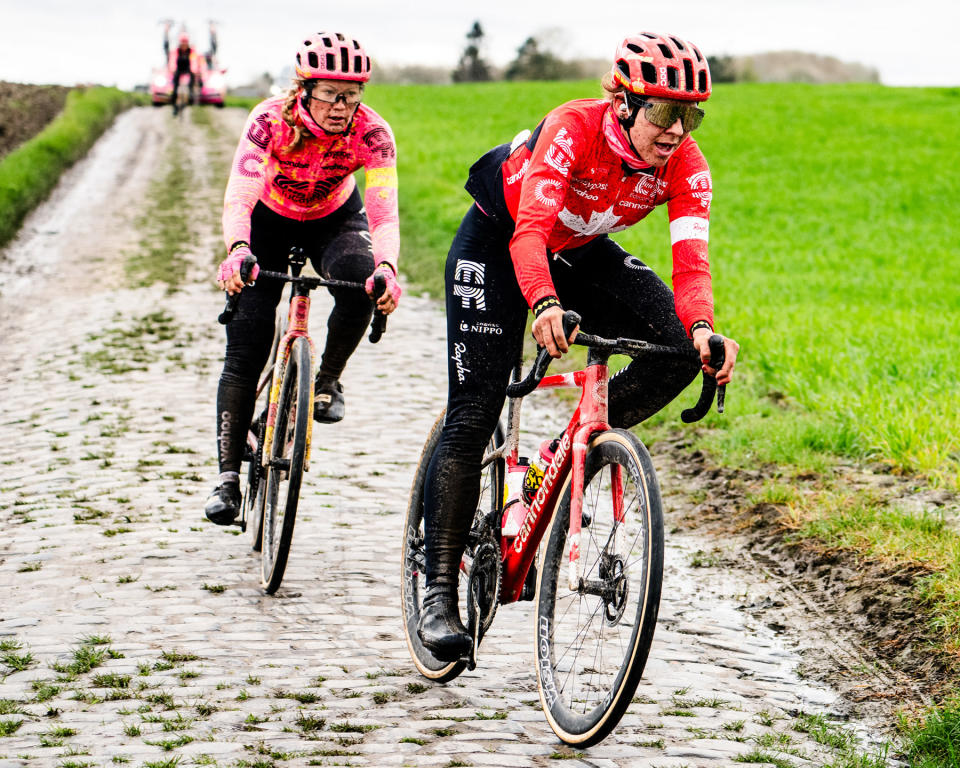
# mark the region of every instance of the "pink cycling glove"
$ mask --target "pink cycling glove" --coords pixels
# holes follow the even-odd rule
[[[365,289],[372,295],[374,288],[374,282],[375,278],[378,274],[384,277],[386,285],[385,294],[391,296],[395,304],[399,305],[399,299],[402,293],[401,287],[391,266],[386,262],[381,262],[374,271],[367,279],[365,283]]]
[[[219,266],[217,281],[224,281],[229,280],[234,273],[239,271],[244,260],[248,256],[253,256],[250,248],[246,246],[241,246],[234,249]],[[251,283],[257,279],[260,269],[258,264],[254,264],[247,282]]]

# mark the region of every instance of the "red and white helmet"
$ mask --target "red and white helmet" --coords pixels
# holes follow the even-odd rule
[[[615,81],[632,93],[643,96],[652,96],[691,101],[706,101],[711,94],[711,79],[707,60],[695,45],[674,36],[643,32],[625,38],[617,47],[611,73]]]
[[[363,48],[356,39],[347,37],[340,33],[319,32],[304,39],[296,55],[296,74],[301,79],[328,79],[367,82],[370,78],[370,60]]]

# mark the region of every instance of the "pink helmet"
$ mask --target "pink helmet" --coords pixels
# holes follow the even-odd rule
[[[298,77],[305,79],[329,79],[365,82],[370,79],[370,60],[357,40],[346,37],[340,33],[319,32],[305,39],[296,55],[296,72]]]
[[[186,32],[182,32],[179,36],[178,43],[180,45],[186,44],[189,45],[190,41],[189,36]]]
[[[617,47],[611,73],[615,81],[625,87],[629,92],[642,96],[652,96],[691,101],[706,101],[711,94],[711,81],[708,63],[697,47],[677,37],[644,32],[626,37]]]

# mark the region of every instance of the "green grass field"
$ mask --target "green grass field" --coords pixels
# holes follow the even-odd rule
[[[879,86],[720,85],[706,106],[707,117],[696,136],[711,166],[714,182],[710,248],[719,328],[742,344],[738,379],[730,394],[730,415],[713,421],[712,447],[728,461],[747,465],[767,461],[821,467],[823,454],[888,463],[896,471],[922,474],[934,483],[960,489],[960,359],[949,354],[948,335],[960,312],[960,286],[953,273],[958,263],[960,224],[953,212],[960,188],[956,167],[960,154],[960,89],[892,89]],[[397,136],[401,185],[402,267],[412,280],[438,295],[442,288],[442,266],[450,241],[470,200],[462,188],[468,166],[488,148],[534,126],[550,108],[568,99],[598,96],[598,84],[588,81],[571,83],[503,83],[450,87],[370,87],[368,101],[389,120]],[[618,239],[670,281],[670,252],[666,213],[660,209]],[[676,421],[675,408],[664,417]]]

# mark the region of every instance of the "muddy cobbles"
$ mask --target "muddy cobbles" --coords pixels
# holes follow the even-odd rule
[[[837,765],[837,743],[862,753],[878,735],[875,722],[859,718],[839,728],[856,711],[832,689],[803,677],[802,636],[778,631],[752,608],[780,593],[778,582],[709,560],[716,542],[679,525],[692,504],[664,458],[656,456],[671,520],[660,622],[643,680],[620,727],[600,745],[578,752],[560,744],[544,720],[535,686],[533,605],[504,606],[481,647],[479,667],[446,685],[434,685],[415,674],[403,636],[399,592],[401,531],[407,496],[423,440],[445,400],[447,366],[442,311],[431,301],[407,292],[380,345],[362,344],[344,374],[347,415],[341,424],[317,426],[285,581],[274,598],[263,594],[247,536],[206,523],[201,508],[215,475],[214,398],[223,349],[223,331],[214,321],[223,301],[208,279],[190,275],[176,289],[83,281],[71,290],[58,289],[72,253],[68,228],[63,239],[44,245],[44,267],[3,296],[3,316],[11,328],[0,351],[5,408],[1,416],[0,574],[4,587],[0,632],[0,765],[179,765],[636,766]],[[528,450],[557,429],[564,406],[546,397],[532,398],[525,411]],[[86,226],[103,228],[106,242],[135,243],[135,205],[118,220],[79,203]],[[135,109],[116,130],[170,132],[168,113]],[[124,248],[105,246],[101,254],[108,274],[123,276]],[[208,216],[209,228],[191,241],[208,264],[215,222]],[[319,333],[330,303],[317,295],[312,326]],[[224,149],[219,144],[190,154],[193,165]],[[243,117],[225,110],[223,136]],[[203,128],[199,141],[227,141]],[[164,173],[158,149],[152,173]]]

